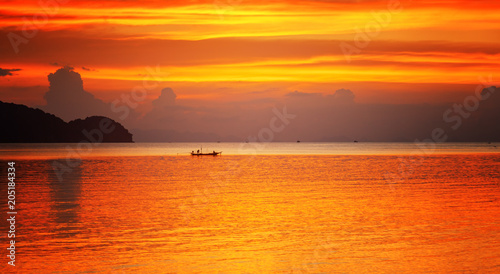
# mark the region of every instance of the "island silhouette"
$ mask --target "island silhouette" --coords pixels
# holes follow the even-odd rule
[[[133,135],[121,124],[107,117],[101,116],[93,116],[82,119],[78,119],[67,122],[56,116],[38,109],[31,108],[24,105],[11,103],[7,103],[0,101],[0,117],[3,129],[0,135],[0,142],[5,143],[71,143],[85,141],[94,143],[101,142],[133,142]]]

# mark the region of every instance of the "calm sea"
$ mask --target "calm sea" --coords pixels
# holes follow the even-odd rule
[[[7,183],[7,161],[16,161],[16,267],[7,264],[8,224],[5,220],[0,223],[1,247],[0,272],[41,273],[47,272],[64,273],[371,273],[429,272],[500,273],[500,153],[495,144],[439,144],[434,147],[429,145],[378,143],[273,143],[269,144],[235,143],[168,143],[142,144],[86,144],[0,144],[0,177]],[[7,184],[3,182],[0,189],[0,210],[7,219]],[[204,152],[223,151],[222,156],[193,157],[187,153],[202,147]]]

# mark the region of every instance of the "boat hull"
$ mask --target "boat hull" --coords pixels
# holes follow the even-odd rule
[[[222,152],[205,153],[193,153],[192,151],[191,155],[194,156],[216,156],[222,153]]]

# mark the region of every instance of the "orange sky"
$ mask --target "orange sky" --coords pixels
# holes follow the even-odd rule
[[[147,73],[147,68],[157,68],[154,78],[161,83],[147,95],[152,100],[158,96],[162,87],[172,87],[180,99],[233,100],[281,96],[294,90],[328,94],[340,88],[352,88],[358,102],[426,102],[445,101],[451,91],[466,93],[479,82],[478,77],[485,77],[498,71],[500,56],[500,1],[397,1],[393,0],[283,1],[219,0],[211,1],[82,1],[52,0],[44,8],[43,1],[1,2],[0,7],[0,33],[3,38],[0,47],[1,69],[22,69],[0,79],[0,100],[31,104],[43,104],[43,96],[48,85],[47,75],[68,64],[83,76],[85,89],[101,99],[108,102],[141,83]],[[447,92],[445,96],[429,96],[438,91]]]

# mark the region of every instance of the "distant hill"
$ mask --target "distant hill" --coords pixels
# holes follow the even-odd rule
[[[0,118],[2,130],[0,134],[0,142],[5,143],[69,143],[85,141],[92,142],[133,142],[132,134],[119,123],[112,120],[106,117],[98,116],[89,117],[83,120],[81,119],[74,120],[67,123],[55,115],[47,113],[39,109],[35,109],[22,105],[4,102],[0,101]]]
[[[84,129],[89,134],[86,136],[94,136],[86,139],[99,138],[91,132],[98,130],[101,130],[103,134],[102,137],[103,138],[102,142],[133,142],[132,137],[133,135],[123,126],[119,123],[109,118],[101,116],[94,116],[83,119],[78,119],[68,122],[69,126],[76,128],[81,133]]]

